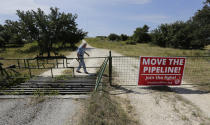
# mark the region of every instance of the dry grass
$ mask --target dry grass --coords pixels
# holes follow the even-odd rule
[[[113,50],[127,56],[195,56],[210,55],[210,46],[208,46],[204,49],[206,50],[185,50],[181,49],[165,48],[149,44],[146,43],[133,45],[126,44],[126,42],[114,42],[106,40],[103,40],[95,38],[90,38],[86,39],[90,45],[95,46],[93,47],[108,49]]]
[[[139,124],[134,118],[132,112],[133,112],[133,108],[128,100],[115,96],[111,96],[109,92],[114,90],[116,88],[111,87],[108,82],[108,66],[109,68],[108,64],[103,75],[102,82],[103,86],[98,89],[98,91],[93,93],[90,98],[84,102],[85,106],[84,112],[82,117],[81,115],[81,118],[80,125],[139,125]]]
[[[115,97],[111,97],[108,92],[110,90],[106,90],[109,88],[104,87],[104,91],[100,92],[93,93],[90,98],[86,103],[86,110],[84,115],[81,120],[81,125],[136,125],[139,123],[130,117],[128,115],[122,107],[122,106],[119,102],[119,100]]]

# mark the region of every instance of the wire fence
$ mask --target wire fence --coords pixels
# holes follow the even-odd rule
[[[23,73],[28,74],[31,78],[33,75],[37,75],[41,72],[40,71],[50,70],[63,69],[70,69],[74,71],[78,67],[79,63],[79,59],[77,58],[48,58],[44,59],[0,59],[0,61],[3,65],[1,66],[5,69],[14,69]],[[88,58],[84,58],[85,61],[88,61],[93,62],[93,63],[90,63],[86,66],[87,69],[94,68],[100,68],[101,63],[94,63],[94,62],[103,61],[105,57],[92,57]],[[53,77],[53,74],[52,75]]]
[[[61,69],[65,70],[67,69],[72,70],[73,76],[74,76],[75,69],[77,68],[79,64],[77,58],[56,58],[52,59],[0,59],[0,62],[4,64],[2,67],[7,71],[13,69],[18,72],[21,72],[22,75],[17,77],[22,77],[26,78],[36,76],[46,71],[50,71],[51,72],[51,76],[54,77],[54,73],[55,73],[57,69]],[[109,76],[113,83],[120,85],[137,86],[139,75],[139,57],[135,56],[111,56],[110,54],[109,61]],[[184,75],[182,85],[191,83],[194,85],[196,84],[200,85],[204,85],[206,84],[210,85],[210,56],[188,56],[190,57],[186,57],[185,56],[186,60]],[[84,58],[86,63],[87,68],[90,69],[99,70],[100,67],[106,57],[92,57],[88,58]],[[2,75],[3,73],[4,72],[0,72]]]
[[[112,67],[113,65],[112,73],[113,83],[120,85],[131,86],[137,86],[138,82],[139,74],[139,65],[140,57],[133,56],[131,57],[121,56],[119,57],[115,56],[117,57],[112,57]],[[190,57],[186,57],[185,56],[186,60],[184,75],[182,85],[188,84],[199,85],[206,85],[204,84],[210,85],[210,57],[208,56],[204,56],[200,57],[196,56],[192,56]]]

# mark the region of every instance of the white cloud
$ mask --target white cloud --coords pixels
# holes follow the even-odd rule
[[[7,15],[16,13],[16,10],[30,10],[40,8],[44,10],[46,10],[50,7],[42,5],[41,5],[35,2],[35,0],[0,0],[0,14],[2,14]]]

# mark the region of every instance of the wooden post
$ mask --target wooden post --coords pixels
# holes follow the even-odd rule
[[[74,74],[75,71],[73,66],[73,77],[75,77],[75,72]]]
[[[26,60],[24,58],[24,68],[26,68]]]
[[[19,59],[17,60],[19,69],[20,69],[20,64]]]
[[[65,68],[64,57],[63,59],[63,68]]]
[[[32,75],[30,67],[29,60],[27,60],[28,67],[29,71],[30,78],[32,78]]]
[[[53,71],[51,67],[51,75],[53,79]]]
[[[66,68],[68,68],[67,59],[66,57]]]
[[[56,57],[56,65],[58,69],[58,61]]]
[[[37,61],[37,66],[39,70],[39,61],[40,60],[36,59]]]

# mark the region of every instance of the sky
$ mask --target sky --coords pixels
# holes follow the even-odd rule
[[[196,11],[202,8],[204,0],[0,0],[0,24],[4,24],[5,19],[18,20],[18,18],[16,15],[16,10],[37,10],[35,9],[40,8],[49,14],[49,7],[59,7],[61,12],[69,13],[78,14],[78,20],[77,18],[78,27],[88,32],[88,36],[96,36],[109,35],[110,33],[125,34],[131,35],[137,27],[141,27],[146,23],[150,28],[150,30],[154,29],[163,23],[172,23],[178,20],[181,21],[185,21],[192,17]]]

